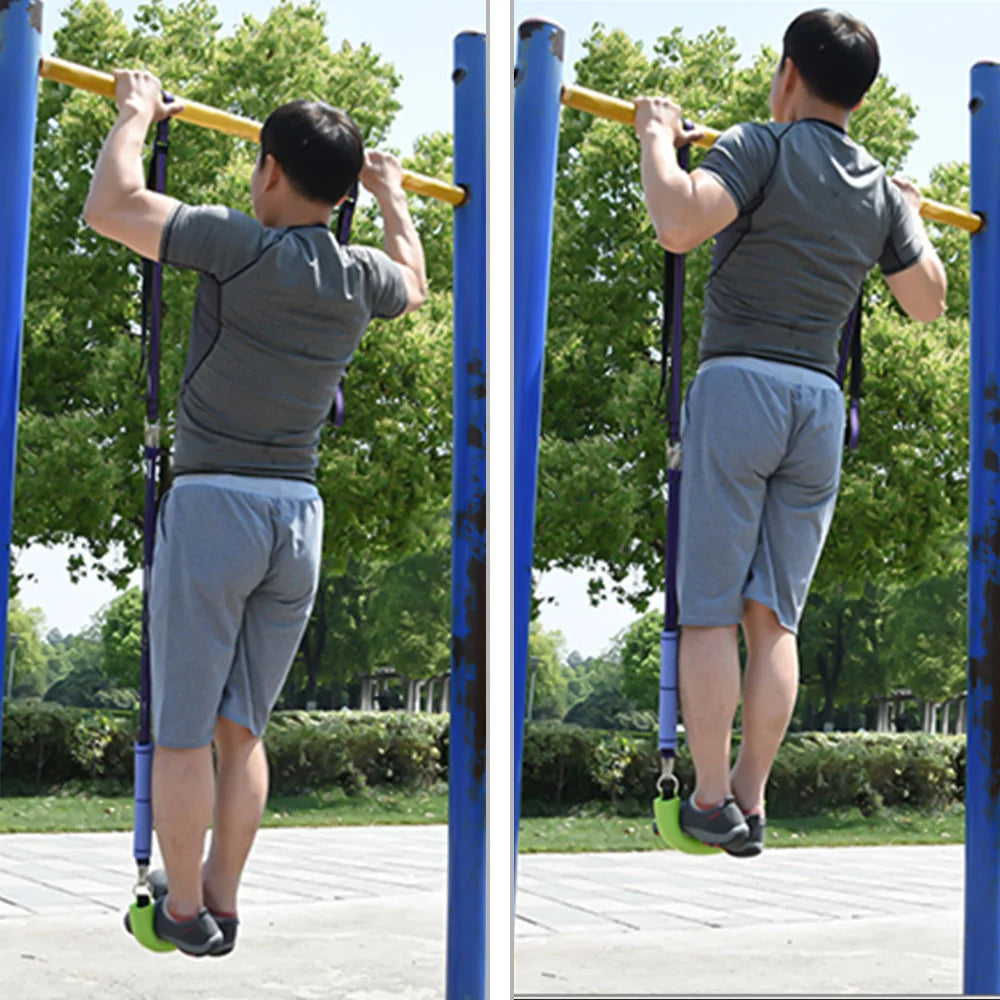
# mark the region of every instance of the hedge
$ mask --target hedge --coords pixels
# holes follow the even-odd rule
[[[883,806],[907,805],[934,809],[964,799],[966,737],[910,733],[790,733],[776,758],[767,792],[769,812],[775,816],[802,816],[851,805],[868,814]],[[593,731],[555,724],[539,724],[527,727],[524,752],[523,789],[526,816],[595,800],[611,802],[630,800],[643,805],[654,797],[660,767],[655,735]],[[686,791],[693,787],[693,765],[685,747],[680,748],[674,770]]]
[[[768,808],[773,816],[802,816],[850,805],[869,813],[883,806],[941,807],[964,798],[965,737],[920,734],[806,733],[789,735],[778,756],[768,788]],[[447,779],[448,716],[397,712],[290,712],[275,713],[265,737],[271,768],[272,793],[289,794],[313,788],[339,787],[353,793],[376,784],[425,789]],[[597,801],[645,809],[654,794],[659,762],[653,734],[597,731],[558,723],[532,723],[526,729],[523,764],[524,815]],[[131,784],[135,713],[65,708],[45,703],[11,702],[5,708],[3,736],[4,792],[42,789],[69,783]],[[682,746],[675,769],[686,790],[693,786],[691,760]]]
[[[380,783],[422,789],[447,779],[447,716],[398,712],[316,712],[292,711],[275,713],[265,735],[270,765],[272,794],[291,794],[311,788],[340,787],[351,793]],[[35,791],[72,782],[95,782],[125,788],[131,786],[136,718],[135,712],[111,712],[64,707],[42,702],[10,702],[4,708],[2,764],[4,792]]]

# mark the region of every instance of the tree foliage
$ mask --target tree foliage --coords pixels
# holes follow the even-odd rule
[[[26,608],[15,598],[9,601],[7,619],[4,682],[0,697],[6,695],[9,684],[12,697],[24,697],[39,696],[44,692],[48,670],[42,642],[41,631],[44,624],[44,615],[40,608]],[[13,679],[8,675],[13,664]]]

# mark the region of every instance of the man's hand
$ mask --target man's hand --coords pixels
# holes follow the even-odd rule
[[[666,97],[642,97],[633,99],[636,110],[634,126],[641,140],[651,134],[665,132],[670,136],[672,144],[678,149],[704,137],[704,130],[698,127],[685,128],[681,107]]]
[[[920,207],[922,202],[922,196],[918,187],[913,183],[907,179],[899,177],[894,177],[890,179],[902,192],[907,202],[911,207],[915,214],[919,214]]]
[[[147,116],[149,121],[158,121],[178,114],[184,107],[183,103],[178,101],[167,103],[164,99],[162,87],[159,80],[152,74],[142,70],[115,70],[113,74],[115,79],[115,100],[120,112],[131,109]]]
[[[402,168],[397,158],[391,154],[372,150],[366,150],[364,165],[360,173],[360,180],[364,187],[372,193],[377,198],[380,193],[402,191]]]

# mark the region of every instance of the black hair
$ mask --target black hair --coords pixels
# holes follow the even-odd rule
[[[260,132],[260,163],[271,154],[285,173],[295,191],[312,200],[334,205],[351,189],[364,164],[364,142],[359,127],[347,113],[321,102],[297,100],[278,107],[266,119]]]
[[[782,68],[787,58],[792,59],[809,91],[822,100],[846,109],[854,109],[878,76],[880,58],[878,44],[870,28],[858,19],[826,8],[807,11],[795,18],[786,31],[783,41]]]

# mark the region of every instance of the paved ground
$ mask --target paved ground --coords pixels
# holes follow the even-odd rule
[[[686,995],[961,994],[963,851],[961,847],[864,848],[771,850],[755,860],[662,853],[529,856],[519,859],[514,982],[517,996],[676,994]]]
[[[959,994],[961,987],[962,848],[957,847],[772,850],[759,859],[695,858],[672,853],[525,856],[520,858],[515,978],[517,996],[705,994]],[[423,1000],[442,996],[446,839],[444,827],[262,830],[244,882],[240,947],[225,960],[150,955],[130,941],[119,924],[132,877],[128,834],[0,835],[0,999],[5,1000],[306,1000]]]

